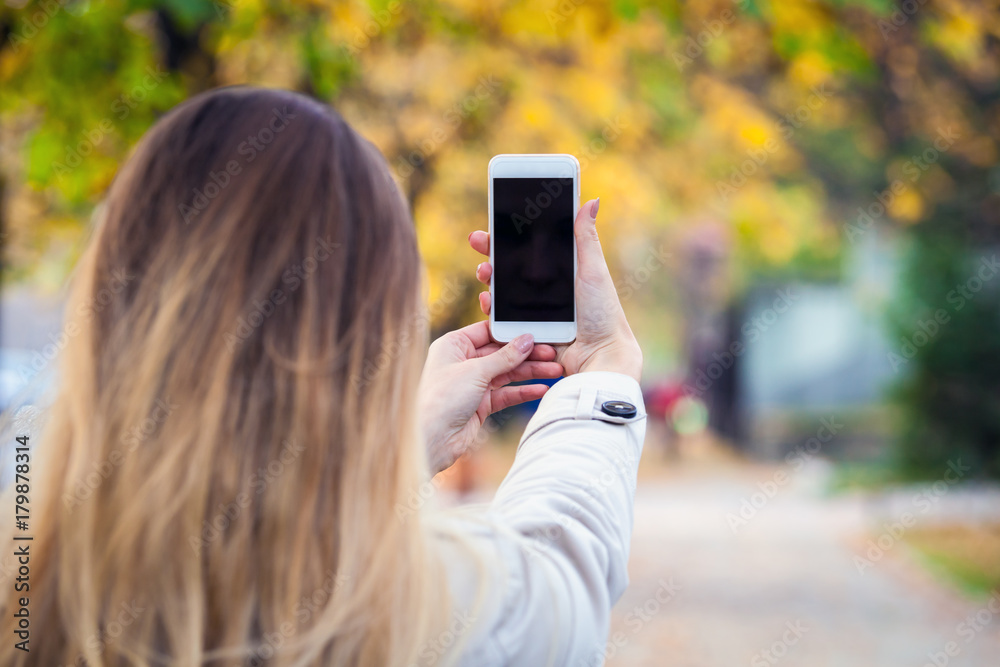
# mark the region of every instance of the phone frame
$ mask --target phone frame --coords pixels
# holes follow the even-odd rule
[[[494,243],[494,178],[573,178],[573,223],[579,210],[580,186],[580,164],[574,156],[567,154],[503,154],[492,157],[488,166],[489,204],[489,236],[490,240],[489,257],[492,266],[496,266]],[[574,233],[573,238],[573,277],[574,283],[573,322],[499,321],[495,319],[495,308],[491,307],[489,324],[490,334],[495,342],[505,343],[524,333],[532,333],[536,342],[559,344],[574,342],[577,334],[577,309],[575,287],[577,272],[577,247]],[[495,269],[490,280],[491,301],[494,292]]]

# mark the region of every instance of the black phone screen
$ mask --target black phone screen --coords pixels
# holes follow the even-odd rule
[[[492,306],[496,321],[572,322],[574,318],[574,266],[573,247],[574,197],[573,178],[493,178],[494,233],[494,256]]]

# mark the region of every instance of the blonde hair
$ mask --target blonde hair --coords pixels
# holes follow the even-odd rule
[[[232,87],[198,96],[169,113],[144,138],[113,184],[90,244],[78,265],[66,314],[67,345],[60,366],[61,386],[33,460],[30,594],[2,590],[2,665],[399,665],[417,662],[427,639],[446,627],[450,602],[443,569],[433,553],[423,513],[395,514],[428,478],[423,444],[417,434],[414,398],[427,336],[419,295],[420,262],[410,216],[381,156],[329,108],[293,93]],[[13,648],[18,595],[30,596],[31,653]]]

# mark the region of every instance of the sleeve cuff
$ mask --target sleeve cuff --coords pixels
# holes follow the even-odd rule
[[[629,424],[646,418],[641,389],[637,381],[628,375],[605,371],[583,372],[564,378],[551,387],[542,399],[536,412],[527,425],[521,444],[541,428],[554,422],[568,419],[583,420],[598,420],[615,424]],[[601,407],[608,401],[629,403],[635,407],[637,413],[630,417],[606,413]]]

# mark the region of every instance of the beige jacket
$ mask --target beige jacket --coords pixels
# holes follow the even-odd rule
[[[471,509],[454,519],[467,539],[460,543],[451,538],[439,540],[449,572],[455,606],[450,627],[422,650],[419,664],[434,664],[461,645],[460,664],[479,667],[510,665],[534,667],[548,664],[587,667],[603,664],[611,608],[628,585],[627,565],[632,527],[637,468],[643,445],[646,417],[639,384],[628,376],[607,372],[588,372],[563,379],[550,389],[525,429],[513,465],[490,506]],[[605,401],[624,401],[635,405],[638,414],[630,418],[608,415],[601,409]]]

